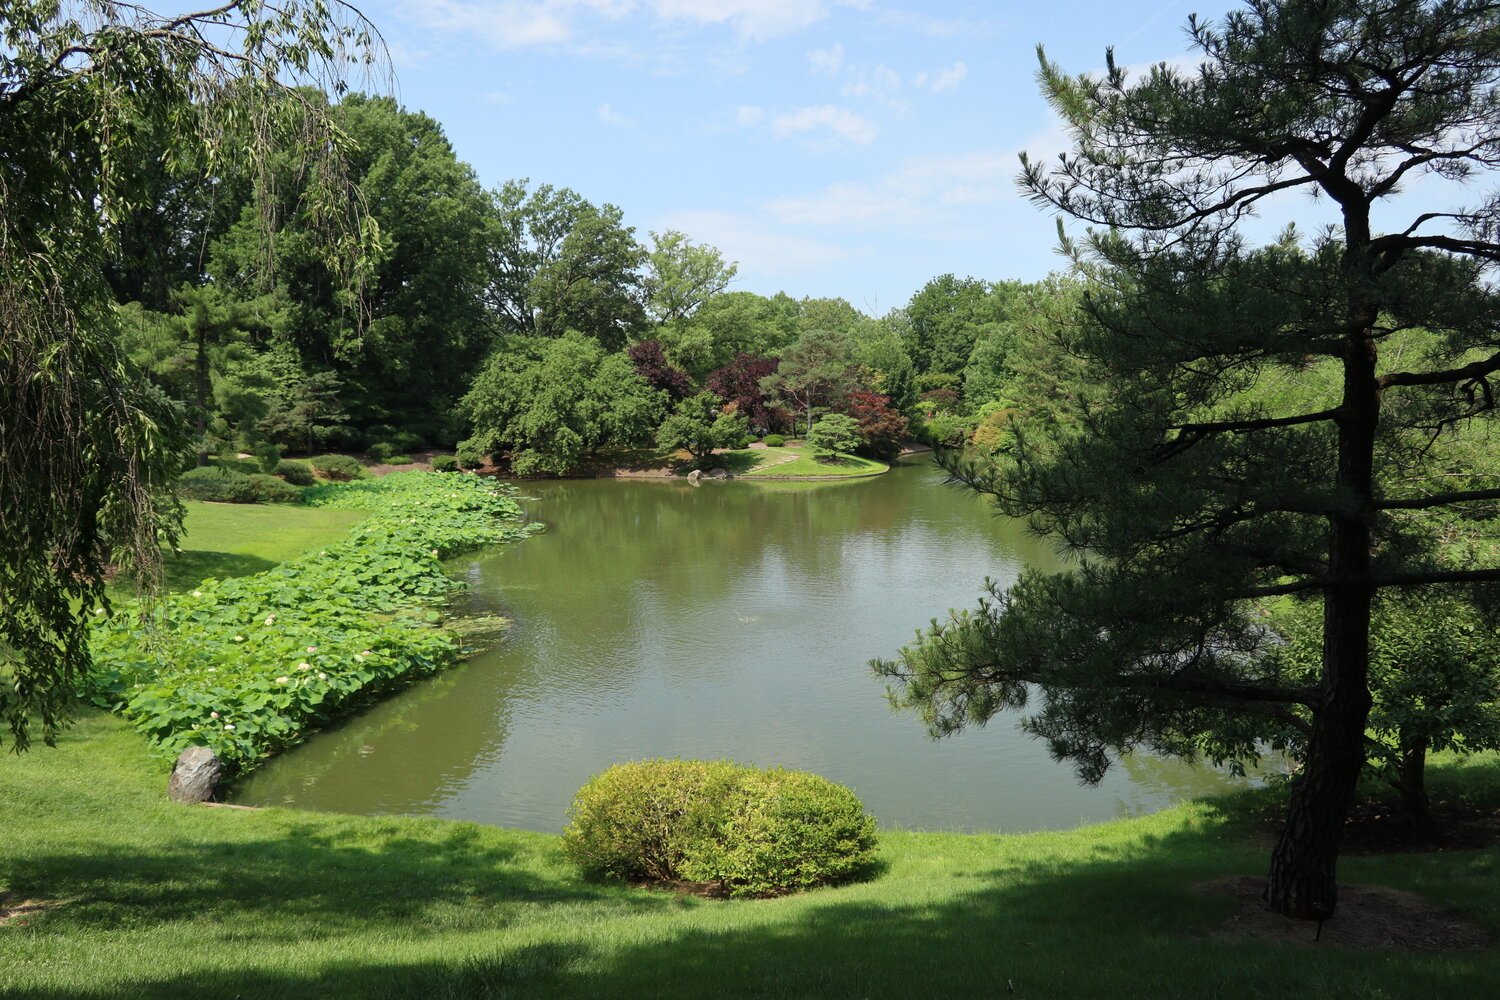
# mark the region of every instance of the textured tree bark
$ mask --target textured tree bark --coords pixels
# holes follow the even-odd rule
[[[1338,446],[1335,491],[1340,506],[1329,518],[1329,584],[1325,591],[1323,669],[1305,766],[1292,791],[1286,822],[1273,854],[1265,898],[1275,912],[1302,919],[1321,919],[1331,914],[1337,903],[1336,864],[1341,834],[1365,759],[1365,727],[1372,700],[1368,684],[1370,615],[1373,593],[1370,518],[1374,509],[1374,454],[1381,405],[1373,328],[1378,318],[1373,273],[1365,253],[1369,241],[1368,203],[1347,190],[1331,192],[1345,204],[1346,235],[1345,282],[1350,294],[1349,329],[1342,352],[1343,394],[1337,418]]]

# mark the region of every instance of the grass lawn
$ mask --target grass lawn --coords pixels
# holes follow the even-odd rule
[[[871,882],[767,901],[709,901],[584,882],[559,858],[556,837],[440,820],[180,806],[164,798],[165,773],[119,720],[91,713],[52,749],[0,760],[0,883],[10,908],[30,900],[33,910],[0,923],[0,994],[11,1000],[144,997],[189,998],[725,997],[852,998],[902,997],[1159,998],[1245,997],[1414,998],[1491,996],[1500,977],[1500,950],[1460,953],[1368,952],[1215,940],[1206,934],[1234,905],[1191,889],[1206,878],[1264,874],[1268,848],[1245,814],[1269,792],[1064,833],[1000,836],[883,832],[883,874]],[[1345,882],[1383,884],[1419,892],[1500,933],[1499,850],[1494,849],[1348,858],[1340,865]],[[1444,772],[1454,779],[1494,793],[1492,762]]]
[[[768,456],[744,472],[737,471],[733,465],[725,464],[734,474],[753,478],[759,476],[838,477],[874,475],[887,471],[890,466],[886,463],[850,454],[840,453],[834,461],[825,462],[814,458],[808,449],[767,448],[724,453],[723,457],[746,455]],[[794,456],[789,461],[783,460],[787,455]]]
[[[180,553],[164,553],[164,566],[167,588],[174,591],[191,590],[205,578],[226,578],[259,573],[310,550],[342,539],[350,527],[367,516],[363,512],[309,508],[288,504],[228,504],[188,501]],[[122,598],[133,593],[130,583],[117,583],[115,593]]]

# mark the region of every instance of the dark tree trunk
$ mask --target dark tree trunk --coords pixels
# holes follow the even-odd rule
[[[1342,831],[1364,761],[1364,726],[1370,700],[1366,692],[1347,690],[1338,693],[1316,713],[1306,762],[1292,789],[1286,820],[1274,850],[1265,898],[1275,912],[1302,919],[1319,919],[1332,913],[1337,903],[1336,866]]]
[[[1398,777],[1394,784],[1401,797],[1403,810],[1408,818],[1421,829],[1428,830],[1432,827],[1430,801],[1425,784],[1425,769],[1428,746],[1426,739],[1417,739],[1410,742],[1403,739]]]
[[[209,465],[206,430],[208,384],[207,331],[201,323],[197,332],[196,357],[196,376],[195,383],[197,410],[196,425],[199,447],[197,466],[202,467]]]
[[[1344,276],[1350,295],[1350,322],[1343,346],[1343,395],[1337,419],[1338,449],[1334,494],[1339,506],[1329,517],[1329,582],[1324,595],[1324,648],[1319,701],[1315,709],[1304,769],[1292,790],[1286,823],[1274,851],[1265,897],[1273,910],[1286,916],[1318,920],[1331,914],[1337,902],[1336,865],[1341,834],[1365,759],[1365,727],[1372,700],[1368,685],[1370,611],[1374,591],[1370,552],[1370,520],[1374,507],[1374,451],[1380,408],[1373,329],[1378,317],[1371,269],[1366,253],[1369,239],[1368,204],[1351,185],[1331,192],[1345,206],[1346,240]]]

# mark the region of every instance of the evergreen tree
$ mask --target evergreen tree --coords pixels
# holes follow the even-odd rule
[[[1374,230],[1372,211],[1426,174],[1473,180],[1492,167],[1500,147],[1500,7],[1470,0],[1255,0],[1220,23],[1189,22],[1204,61],[1191,72],[1160,66],[1135,83],[1111,59],[1103,77],[1069,77],[1043,58],[1043,89],[1071,130],[1075,151],[1051,167],[1025,162],[1024,182],[1036,201],[1099,227],[1070,249],[1093,280],[1076,326],[1058,331],[1091,386],[1070,421],[1053,421],[1050,433],[1021,425],[1009,461],[998,467],[951,466],[958,475],[1080,554],[1068,571],[1025,574],[1014,587],[932,631],[882,669],[939,734],[1026,702],[1037,684],[1043,701],[1025,724],[1093,780],[1104,772],[1111,750],[1147,749],[1227,760],[1250,760],[1268,723],[1302,727],[1306,751],[1272,861],[1266,896],[1276,912],[1309,919],[1332,912],[1339,838],[1367,752],[1372,604],[1384,588],[1476,586],[1500,579],[1497,568],[1444,566],[1422,524],[1397,512],[1430,511],[1500,497],[1500,491],[1429,489],[1424,443],[1494,411],[1490,378],[1500,370],[1500,311],[1490,271],[1500,259],[1500,199],[1452,209],[1422,204],[1384,234]],[[1313,677],[1289,673],[1249,601],[1297,594],[1322,604],[1321,657]],[[1332,209],[1331,228],[1316,240],[1250,248],[1238,223],[1260,203],[1282,191],[1316,191]],[[1242,390],[1321,360],[1339,367],[1334,392],[1309,409],[1245,401]],[[1391,338],[1416,327],[1433,332],[1429,349],[1394,363],[1382,353]],[[1426,198],[1462,193],[1439,185],[1419,189]]]

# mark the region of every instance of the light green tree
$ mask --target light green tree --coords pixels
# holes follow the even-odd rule
[[[651,232],[652,248],[647,257],[647,269],[642,281],[648,313],[657,324],[673,323],[691,317],[703,303],[724,290],[737,272],[737,263],[724,261],[722,254],[713,246],[693,243],[681,232],[670,230],[663,233]]]
[[[831,413],[820,418],[813,424],[806,437],[806,443],[817,458],[824,461],[834,458],[840,453],[848,453],[860,446],[859,422],[847,414]]]
[[[666,417],[655,434],[658,447],[667,450],[685,449],[699,463],[711,456],[715,449],[741,447],[748,434],[748,421],[743,415],[723,412],[724,401],[710,392],[701,392],[679,402],[671,414]]]
[[[608,354],[595,339],[572,330],[561,337],[507,341],[491,357],[460,404],[460,412],[472,422],[474,433],[464,446],[485,453],[510,452],[513,471],[521,475],[561,475],[574,469],[584,458],[606,446],[628,447],[646,442],[661,423],[667,402],[666,394],[645,384],[623,353]]]

